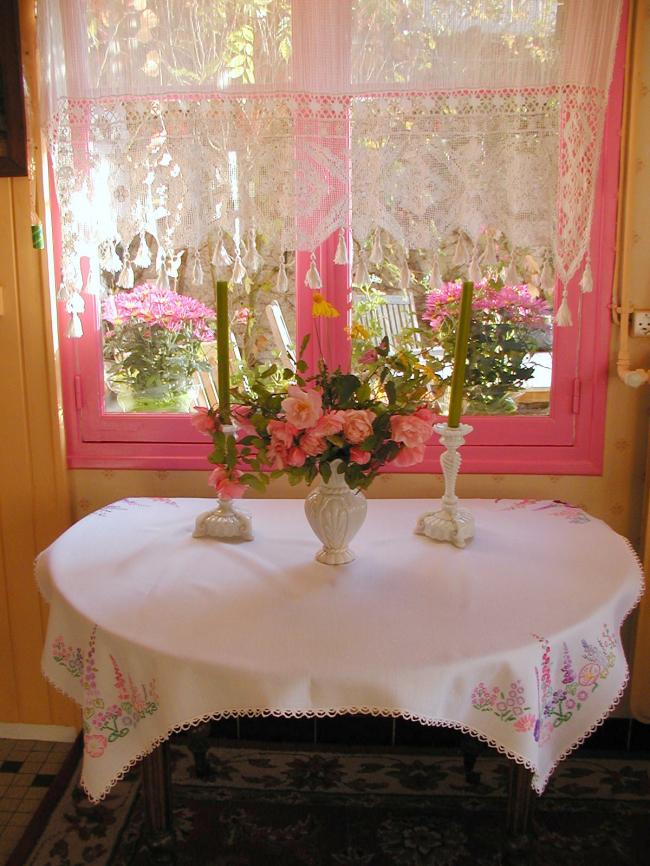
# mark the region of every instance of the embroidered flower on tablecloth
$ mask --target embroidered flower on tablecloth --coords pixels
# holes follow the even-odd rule
[[[563,642],[560,668],[561,682],[554,687],[552,673],[552,652],[548,640],[537,636],[542,648],[541,665],[535,668],[537,686],[537,713],[532,713],[520,681],[512,682],[507,694],[497,684],[489,687],[482,681],[472,691],[471,702],[474,709],[495,715],[521,733],[531,732],[535,741],[542,744],[548,741],[554,730],[569,721],[583,706],[616,664],[616,640],[606,624],[599,639],[593,644],[582,639],[582,665],[575,665],[567,644]]]
[[[155,678],[146,684],[136,685],[130,674],[125,676],[115,658],[111,655],[115,696],[112,702],[108,703],[107,696],[101,694],[97,684],[96,649],[96,625],[91,632],[88,649],[85,655],[79,647],[75,648],[66,644],[62,636],[55,638],[52,645],[52,658],[80,680],[83,691],[83,702],[82,711],[84,735],[84,748],[87,755],[93,758],[101,757],[108,745],[124,737],[146,717],[154,714],[159,709],[159,699]]]

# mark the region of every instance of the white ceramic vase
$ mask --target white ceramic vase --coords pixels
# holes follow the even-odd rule
[[[305,511],[309,524],[324,546],[315,557],[317,561],[330,565],[338,565],[348,563],[355,559],[355,555],[348,546],[364,522],[367,510],[367,502],[362,492],[350,490],[343,475],[337,471],[342,461],[336,460],[331,463],[332,473],[328,482],[321,482],[318,488],[308,494],[305,501]]]

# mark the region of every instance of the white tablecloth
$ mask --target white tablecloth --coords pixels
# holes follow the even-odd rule
[[[369,500],[367,520],[352,544],[359,558],[349,565],[331,568],[312,559],[319,546],[305,519],[301,500],[251,500],[245,505],[254,515],[255,541],[238,544],[191,538],[195,517],[211,503],[197,499],[126,499],[101,509],[77,523],[41,554],[36,564],[40,587],[51,608],[42,668],[49,681],[83,705],[85,736],[83,784],[93,801],[102,798],[127,769],[175,731],[209,718],[233,715],[322,716],[347,712],[403,717],[463,730],[484,740],[534,771],[534,788],[541,793],[555,765],[602,721],[620,698],[629,674],[619,635],[620,623],[641,596],[641,568],[628,542],[600,521],[562,503],[500,500],[466,502],[476,517],[476,537],[464,551],[412,534],[417,515],[433,506],[425,500]]]

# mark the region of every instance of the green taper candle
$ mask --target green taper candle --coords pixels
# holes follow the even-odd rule
[[[217,376],[219,400],[219,413],[222,423],[230,423],[229,343],[228,281],[216,281],[216,326],[217,348]]]
[[[459,318],[456,333],[455,353],[448,413],[448,426],[454,428],[459,426],[461,414],[467,354],[472,312],[472,300],[474,284],[470,280],[463,283]]]

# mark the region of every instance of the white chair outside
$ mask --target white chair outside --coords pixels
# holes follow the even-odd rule
[[[282,363],[284,367],[294,369],[295,365],[295,346],[288,329],[280,306],[278,302],[274,300],[265,307],[265,310],[274,342]]]
[[[413,296],[410,292],[406,294],[383,295],[383,303],[355,317],[359,323],[368,329],[372,333],[379,329],[381,338],[388,337],[391,348],[395,348],[395,344],[397,339],[405,329],[417,329],[419,325]],[[419,333],[413,333],[408,340],[419,347],[421,342]],[[353,295],[353,306],[364,297],[359,295]]]

